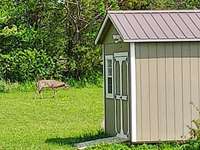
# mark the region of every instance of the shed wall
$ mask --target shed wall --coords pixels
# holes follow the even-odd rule
[[[113,34],[117,34],[117,32],[111,23],[108,27],[107,25],[107,33],[104,38],[103,40],[104,58],[106,54],[107,55],[114,55],[114,53],[123,52],[129,52],[129,43],[115,43],[112,37]],[[115,114],[114,103],[114,99],[104,97],[105,113],[105,132],[110,135],[116,135],[115,130],[115,119],[114,121]],[[128,101],[127,101],[123,102],[123,107],[126,111],[127,109],[127,102],[129,103],[129,98]],[[127,121],[125,118],[124,123],[124,127],[127,126]],[[124,112],[123,116],[125,116],[124,118],[128,117],[127,116],[127,112]],[[117,114],[117,118],[119,118],[119,111]],[[120,126],[120,122],[118,120],[118,127]],[[117,102],[117,107],[119,107],[118,103]],[[104,67],[105,65],[105,60],[104,62]],[[127,129],[125,129],[123,130],[127,131]],[[104,78],[104,82],[105,84],[105,80]],[[104,83],[104,87],[106,86]],[[115,83],[116,82],[112,83],[115,84]],[[105,71],[105,68],[104,69]],[[105,91],[105,88],[104,89]]]
[[[192,102],[195,105],[199,107],[200,105],[200,42],[176,42],[172,43],[136,43],[136,70],[137,102],[137,141],[182,140],[180,139],[188,138],[189,134],[189,130],[187,126],[192,126],[191,120],[199,118],[198,113],[195,109],[190,103]]]

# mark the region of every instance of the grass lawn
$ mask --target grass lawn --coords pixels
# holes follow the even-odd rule
[[[98,135],[101,129],[101,122],[103,118],[103,112],[102,89],[103,88],[94,87],[90,88],[71,88],[68,90],[59,90],[55,98],[51,98],[51,91],[45,91],[43,100],[39,98],[34,99],[36,93],[32,92],[20,92],[0,93],[0,149],[17,149],[15,150],[24,149],[45,149],[73,149],[72,144],[83,139],[82,137],[89,139]]]
[[[52,98],[52,91],[45,91],[43,100],[38,97],[35,100],[35,92],[19,92],[15,91],[7,93],[0,93],[0,150],[49,150],[74,149],[72,144],[82,141],[104,136],[104,135],[101,129],[101,124],[103,117],[103,111],[102,88],[94,87],[88,88],[71,88],[68,90],[59,90],[55,98]],[[196,142],[192,142],[181,145],[177,144],[164,144],[166,143],[151,145],[153,144],[145,145],[134,145],[130,146],[122,144],[100,145],[88,149],[92,150],[125,150],[176,150],[200,150],[200,141]]]

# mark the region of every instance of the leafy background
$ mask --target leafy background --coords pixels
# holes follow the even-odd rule
[[[9,0],[1,0],[0,3],[0,79],[12,82],[23,82],[32,81],[43,78],[49,79],[52,78],[63,80],[77,80],[87,82],[98,82],[102,74],[102,68],[101,51],[100,46],[95,46],[94,41],[107,10],[138,10],[161,9],[196,9],[200,8],[200,0]]]

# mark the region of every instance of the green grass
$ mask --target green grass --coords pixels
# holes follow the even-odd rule
[[[44,98],[40,99],[38,96],[35,100],[35,92],[20,92],[16,91],[7,93],[0,93],[0,149],[35,149],[73,149],[72,145],[76,142],[81,141],[85,139],[90,139],[94,138],[98,136],[103,136],[101,130],[101,122],[103,118],[103,109],[102,92],[102,88],[94,87],[89,88],[71,88],[68,90],[59,90],[55,98],[52,98],[51,91],[46,91],[44,94]]]
[[[6,85],[8,93],[0,93],[0,150],[55,150],[74,149],[73,144],[75,143],[93,139],[102,137],[106,137],[101,128],[101,124],[103,119],[103,111],[102,88],[97,87],[73,88],[66,90],[62,89],[58,91],[56,97],[52,99],[52,91],[45,91],[42,99],[33,92],[34,86],[31,84],[17,85]],[[164,143],[158,144],[128,145],[122,144],[100,145],[88,149],[90,150],[129,150],[200,150],[200,142],[196,141],[190,141],[184,144],[170,144]]]

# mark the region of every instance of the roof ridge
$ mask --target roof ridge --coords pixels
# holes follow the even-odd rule
[[[193,13],[200,12],[200,9],[190,9],[186,10],[186,9],[184,10],[117,10],[111,11],[113,10],[106,12],[109,14],[123,14],[127,13],[125,14],[132,13]]]

